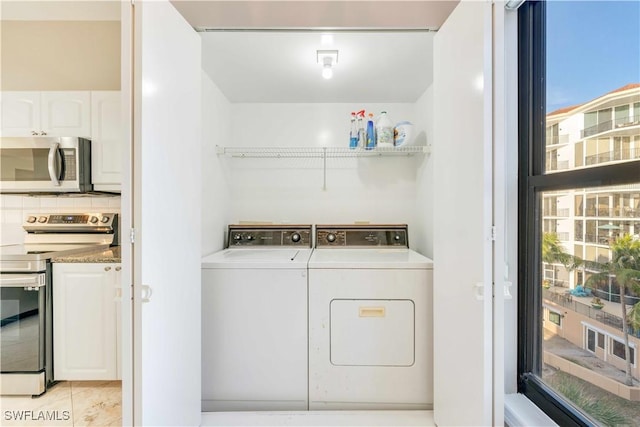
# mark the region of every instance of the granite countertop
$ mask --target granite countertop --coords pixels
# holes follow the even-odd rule
[[[64,263],[121,263],[121,246],[114,246],[108,248],[80,254],[56,257],[52,259],[53,262]]]

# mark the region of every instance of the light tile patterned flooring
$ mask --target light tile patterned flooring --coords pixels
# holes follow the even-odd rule
[[[40,397],[34,398],[23,396],[0,396],[0,426],[32,426],[36,427],[53,426],[118,426],[122,425],[121,414],[121,381],[65,381],[56,384]]]

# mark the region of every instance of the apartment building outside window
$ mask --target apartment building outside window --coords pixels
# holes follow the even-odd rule
[[[520,144],[519,305],[522,321],[519,328],[519,356],[520,390],[561,425],[640,425],[640,371],[636,358],[640,337],[640,57],[637,50],[637,20],[640,16],[640,2],[527,1],[519,11],[520,98],[519,113]]]

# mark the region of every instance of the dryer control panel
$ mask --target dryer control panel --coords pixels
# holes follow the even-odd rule
[[[260,225],[256,226],[246,225],[230,225],[229,230],[227,247],[247,247],[280,246],[292,246],[310,248],[312,247],[311,238],[311,225],[282,226],[280,225]]]
[[[336,247],[339,248],[360,248],[399,247],[408,248],[408,230],[407,225],[320,225],[316,226],[316,248]]]

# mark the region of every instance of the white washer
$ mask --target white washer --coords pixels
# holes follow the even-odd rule
[[[432,261],[407,247],[407,225],[391,226],[316,226],[316,248],[309,261],[309,406],[310,410],[329,409],[433,409],[432,328]]]
[[[215,411],[308,410],[308,402],[307,265],[311,252],[311,226],[229,226],[229,247],[202,259],[202,411]]]

